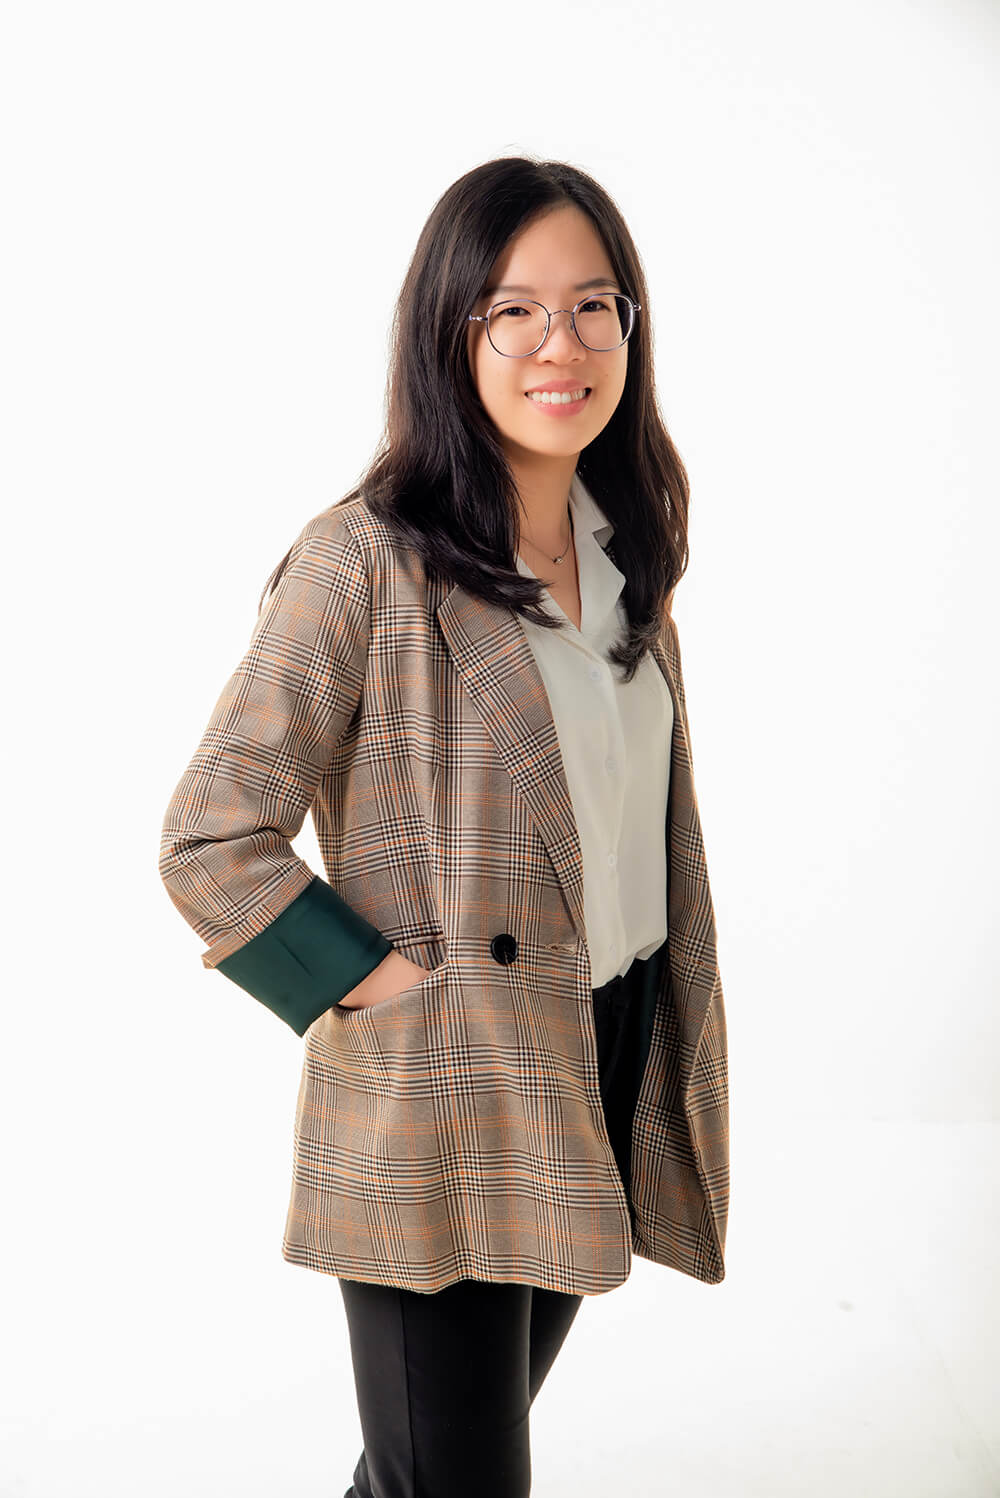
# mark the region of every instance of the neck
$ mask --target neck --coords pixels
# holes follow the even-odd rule
[[[579,454],[552,458],[534,454],[523,454],[509,460],[519,494],[521,539],[552,558],[564,552],[571,541],[569,490]]]

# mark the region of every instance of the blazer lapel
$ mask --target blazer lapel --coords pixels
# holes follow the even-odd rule
[[[577,934],[585,940],[582,850],[548,695],[528,639],[516,615],[467,593],[460,585],[454,585],[437,608],[437,616],[449,652],[505,766],[528,805],[558,876]]]

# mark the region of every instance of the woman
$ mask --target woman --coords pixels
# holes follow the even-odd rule
[[[201,959],[248,991],[306,1039],[283,1256],[338,1278],[348,1320],[364,1445],[348,1498],[394,1498],[419,1492],[513,1498],[530,1491],[529,1410],[585,1295],[604,1293],[627,1279],[633,1252],[712,1284],[721,1281],[728,1206],[727,1046],[714,917],[693,780],[679,647],[669,603],[686,565],[687,476],[656,409],[646,290],[638,254],[618,209],[595,180],[567,164],[503,158],[471,170],[444,192],[423,229],[396,308],[385,442],[357,489],[307,522],[267,584],[274,588],[165,814],[160,869],[172,901],[208,946]],[[316,876],[290,846],[311,807],[327,879]]]

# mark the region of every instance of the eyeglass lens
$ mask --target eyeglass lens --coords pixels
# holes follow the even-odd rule
[[[531,300],[509,300],[496,304],[489,312],[488,330],[491,341],[498,351],[509,356],[524,356],[538,350],[545,336],[547,315],[544,307]],[[633,310],[629,297],[618,294],[602,293],[580,302],[575,310],[575,323],[580,340],[592,351],[607,351],[619,347],[628,337],[632,328]]]

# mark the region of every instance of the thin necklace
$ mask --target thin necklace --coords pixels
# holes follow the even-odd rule
[[[551,558],[552,562],[557,564],[561,563],[567,554],[572,544],[574,537],[574,531],[572,514],[571,510],[569,515],[570,523],[570,530],[571,532],[570,541],[562,554]],[[543,550],[528,538],[524,538],[529,540],[529,544],[535,546],[536,550]],[[544,555],[548,556],[547,551]]]

